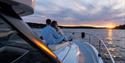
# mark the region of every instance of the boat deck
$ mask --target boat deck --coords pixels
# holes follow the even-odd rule
[[[93,47],[89,47],[91,46],[87,44],[88,43],[77,41],[73,41],[79,46],[81,53],[82,51],[83,57],[84,55],[84,63],[99,63],[98,59],[99,59],[96,54],[92,48]],[[82,60],[81,57],[79,61],[83,60],[83,58]]]

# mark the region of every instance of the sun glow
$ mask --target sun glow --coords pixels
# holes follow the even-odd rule
[[[110,24],[112,23],[103,25],[89,24],[81,24],[77,25],[73,24],[69,25],[63,25],[61,26],[73,27],[84,26],[91,27],[102,28],[106,28],[111,29],[116,27],[116,24]]]
[[[107,25],[103,26],[95,26],[93,27],[101,28],[105,28],[112,29],[116,27],[115,25]]]
[[[107,28],[111,29],[116,27],[118,25],[111,23],[109,23],[105,26],[107,26]]]
[[[109,26],[106,28],[114,28],[116,26]]]

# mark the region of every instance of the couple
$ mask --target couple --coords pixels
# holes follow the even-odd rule
[[[50,19],[47,19],[46,22],[46,27],[43,28],[41,32],[42,36],[45,41],[45,42],[47,45],[58,44],[64,41],[65,39],[61,32],[60,33],[58,25],[56,21],[52,21],[52,23]]]

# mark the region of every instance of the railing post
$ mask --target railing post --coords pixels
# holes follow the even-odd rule
[[[101,51],[101,41],[99,39],[99,54]]]
[[[91,37],[89,35],[89,43],[91,43]]]

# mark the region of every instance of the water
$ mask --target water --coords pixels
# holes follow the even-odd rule
[[[112,30],[112,29],[63,29],[64,32],[85,32],[86,33],[92,34],[99,37],[99,38],[106,40],[112,43],[111,44],[116,45],[123,48],[125,48],[125,30]],[[110,43],[109,44],[110,44]]]
[[[108,48],[113,56],[114,60],[115,58],[116,63],[125,63],[125,30],[121,30],[109,29],[61,29],[65,32],[63,33],[67,33],[72,34],[70,33],[75,32],[79,33],[83,32],[87,33],[92,34],[99,37],[100,38],[104,40],[108,47]],[[35,29],[35,31],[40,31],[40,29]]]
[[[125,30],[121,30],[109,29],[63,29],[64,32],[71,32],[69,33],[75,32],[79,32],[79,33],[83,32],[95,35],[96,36],[97,36],[105,41],[106,44],[107,42],[107,45],[110,51],[113,56],[114,60],[115,58],[116,63],[125,63]]]

